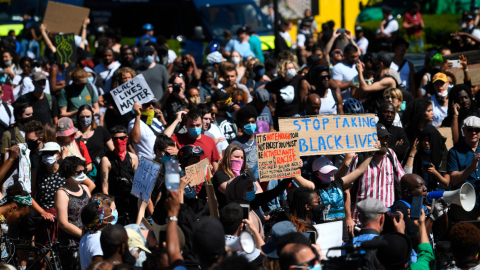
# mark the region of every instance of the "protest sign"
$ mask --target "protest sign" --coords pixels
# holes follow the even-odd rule
[[[326,259],[327,251],[328,253],[329,257],[337,257],[341,256],[341,250],[333,250],[328,252],[329,249],[333,247],[338,247],[342,245],[343,225],[342,221],[334,221],[336,222],[331,222],[320,224],[314,225],[315,228],[318,234],[317,243],[319,243],[323,253]]]
[[[46,26],[48,31],[58,33],[72,33],[79,34],[85,18],[89,17],[90,9],[82,7],[60,3],[52,1],[48,1],[47,7],[45,13],[43,22]]]
[[[111,94],[114,100],[121,115],[123,115],[132,110],[136,100],[139,105],[149,101],[154,97],[153,93],[149,87],[143,75],[141,74],[135,77],[131,80],[125,83],[110,91]]]
[[[295,118],[279,118],[279,127],[280,131],[298,131],[299,136],[298,141],[300,156],[340,154],[355,152],[363,152],[375,150],[375,144],[377,140],[375,114],[358,114],[356,115],[323,115]]]
[[[189,166],[185,168],[186,178],[187,176],[187,182],[190,186],[194,186],[204,182],[208,167],[210,165],[209,160],[210,159],[206,158],[195,164]]]
[[[298,167],[298,163],[300,159],[298,143],[298,132],[276,132],[272,133],[256,134],[257,150],[257,157],[259,178],[260,182],[293,177],[300,174],[300,170]]]
[[[438,130],[442,136],[446,138],[447,139],[445,143],[447,150],[447,151],[451,149],[452,148],[454,144],[453,141],[453,137],[451,128],[443,127],[445,128],[438,128]]]
[[[212,173],[211,172],[209,168],[207,167],[208,168],[207,175],[206,179],[207,179],[205,187],[206,187],[206,191],[208,200],[209,212],[211,217],[219,218],[218,203],[217,199],[215,194],[214,187],[211,182]]]
[[[142,156],[140,159],[139,164],[135,173],[133,182],[132,187],[131,194],[141,199],[147,203],[149,199],[158,174],[161,167],[161,165],[153,161]]]
[[[458,60],[460,55],[464,55],[467,59],[467,64],[468,72],[471,78],[472,85],[480,85],[480,51],[469,51],[467,52],[451,54],[443,56],[444,61],[446,62],[450,60]],[[450,72],[455,76],[456,84],[464,84],[464,73],[463,68],[451,68],[446,70]]]
[[[70,34],[56,35],[54,37],[54,44],[56,48],[56,54],[55,52],[57,64],[58,63],[63,64],[63,63],[67,63],[71,64],[72,62],[76,62],[77,58],[75,40],[74,35],[75,34],[71,33]]]
[[[29,193],[31,193],[31,168],[30,151],[25,143],[17,145],[20,147],[17,159],[18,159],[18,168],[13,171],[11,175],[7,178],[3,184],[2,189],[2,193],[5,197],[6,193],[6,190],[12,185],[17,182],[18,182],[22,185],[23,189]],[[9,148],[4,148],[4,162],[9,158],[10,152]]]

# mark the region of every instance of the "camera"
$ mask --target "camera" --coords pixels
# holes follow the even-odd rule
[[[171,92],[178,94],[180,93],[181,89],[181,88],[180,84],[176,83],[172,84],[173,91]]]

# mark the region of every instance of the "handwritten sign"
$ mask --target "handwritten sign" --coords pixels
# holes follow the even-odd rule
[[[444,61],[454,60],[458,60],[460,55],[464,55],[467,59],[467,64],[468,72],[471,78],[471,82],[473,86],[480,85],[480,51],[468,51],[470,52],[457,53],[443,56]],[[464,84],[464,73],[463,68],[451,68],[446,70],[450,72],[455,76],[456,80],[456,84]]]
[[[438,128],[439,133],[444,137],[446,138],[446,142],[445,143],[447,150],[447,151],[451,149],[452,148],[454,144],[453,141],[453,137],[451,128],[443,127],[445,128]]]
[[[56,49],[56,54],[55,52],[57,63],[58,63],[64,64],[62,63],[67,63],[71,64],[72,62],[76,62],[77,58],[75,42],[74,33],[69,33],[71,34],[55,35],[54,38],[54,42]]]
[[[187,181],[190,186],[194,186],[204,182],[207,170],[210,163],[208,158],[206,158],[195,164],[189,166],[185,168],[186,178],[187,176]]]
[[[89,17],[90,9],[78,6],[65,4],[52,1],[48,1],[47,7],[45,13],[43,22],[47,27],[49,31],[58,33],[62,32],[65,33],[72,33],[79,34],[85,17]]]
[[[143,201],[148,202],[154,185],[158,174],[161,167],[161,165],[153,161],[142,156],[139,162],[139,164],[135,173],[132,187],[131,194],[137,197],[142,199]]]
[[[259,179],[261,182],[292,177],[300,174],[300,170],[298,167],[298,162],[300,159],[298,143],[298,139],[299,135],[298,132],[278,132],[274,133],[265,133],[256,135],[257,147],[257,158],[259,174]]]
[[[333,247],[337,247],[342,245],[342,241],[343,229],[342,221],[334,221],[336,222],[331,222],[320,224],[314,225],[318,234],[317,237],[317,242],[321,245],[322,253],[326,256],[328,251],[329,257],[337,257],[341,256],[341,250],[333,250],[329,253],[328,250]]]
[[[289,131],[293,130],[298,131],[299,136],[298,140],[300,156],[316,155],[337,154],[356,152],[362,152],[375,150],[374,146],[377,140],[375,114],[358,114],[356,115],[321,115],[298,118],[279,118],[279,127],[280,131]]]
[[[142,104],[149,101],[154,97],[153,93],[149,87],[143,75],[141,74],[135,77],[131,80],[110,91],[113,98],[121,115],[123,115],[132,110],[136,100],[138,104]]]

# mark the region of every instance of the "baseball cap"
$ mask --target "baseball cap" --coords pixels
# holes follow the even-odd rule
[[[363,28],[359,25],[358,24],[355,28],[355,31],[358,32],[363,31]]]
[[[378,249],[376,255],[381,264],[389,268],[402,268],[403,270],[405,264],[409,261],[412,249],[412,244],[409,238],[404,234],[395,232],[383,236],[381,239],[387,241],[389,248]]]
[[[138,248],[146,252],[151,253],[151,251],[147,248],[144,245],[142,237],[134,230],[130,228],[126,228],[126,231],[129,239],[128,240],[128,246],[132,248],[133,247]]]
[[[262,251],[264,252],[267,257],[272,258],[279,258],[279,257],[276,250],[277,242],[280,237],[286,234],[293,232],[298,232],[297,228],[294,225],[291,221],[283,221],[275,224],[270,230],[271,240],[261,247]],[[309,234],[307,233],[302,233],[305,237],[309,238]]]
[[[209,64],[219,64],[223,62],[224,61],[223,57],[220,52],[216,51],[207,55],[206,59],[206,63]]]
[[[218,90],[217,90],[212,94],[211,101],[215,103],[216,102],[222,100],[226,100],[230,98],[231,93],[229,93],[222,89]]]
[[[73,122],[70,118],[66,117],[62,117],[62,118],[58,120],[57,127],[57,131],[56,136],[59,137],[65,137],[70,136],[77,132],[77,130],[74,126]]]
[[[36,72],[34,73],[33,74],[33,81],[45,80],[47,79],[46,75],[42,72]]]
[[[142,29],[147,30],[147,31],[154,30],[154,28],[152,24],[148,23],[144,25],[143,25]]]
[[[261,68],[262,69],[266,68],[265,67],[263,63],[259,62],[257,63],[255,63],[253,67],[254,70],[257,69]]]
[[[144,55],[146,53],[154,53],[154,49],[150,46],[145,46],[143,50]]]
[[[465,20],[467,21],[474,20],[474,17],[470,14],[469,14],[465,16]]]
[[[40,151],[40,152],[49,151],[54,151],[61,152],[61,148],[59,144],[55,142],[46,142],[43,147]]]
[[[177,155],[178,155],[178,159],[180,162],[181,163],[186,159],[190,157],[197,156],[201,156],[205,155],[204,151],[203,150],[200,146],[190,145],[184,145],[179,151]]]
[[[237,37],[239,35],[247,32],[247,28],[243,26],[241,27],[239,27],[236,32]]]
[[[148,99],[141,104],[142,105],[148,103],[152,103],[152,102],[156,104],[158,101],[156,98],[152,97],[153,98]]]
[[[258,88],[258,89],[252,92],[251,94],[254,99],[258,101],[263,103],[268,102],[270,98],[269,93],[266,89],[262,88]]]
[[[200,259],[202,258],[209,259],[217,259],[222,255],[226,253],[226,249],[225,234],[223,227],[221,223],[218,219],[211,217],[202,217],[195,225],[192,239],[193,245],[193,249]]]
[[[480,118],[475,116],[469,116],[471,117],[467,117],[464,121],[464,127],[469,127],[480,128]]]
[[[328,158],[324,157],[320,157],[315,160],[312,165],[312,170],[313,172],[320,171],[320,173],[325,174],[326,174],[334,170],[338,170],[338,168],[333,165],[333,164]]]
[[[380,138],[387,136],[391,136],[391,134],[387,129],[384,124],[380,123],[377,123],[377,137]]]
[[[308,20],[303,20],[301,23],[302,28],[304,26],[310,27],[311,26],[311,22]]]
[[[377,199],[373,198],[368,198],[356,204],[359,212],[362,213],[375,213],[382,214],[388,212],[388,208],[386,208],[383,202]]]
[[[440,73],[436,73],[433,77],[432,82],[434,83],[439,80],[444,81],[442,82],[447,82],[447,78],[446,74],[442,73],[438,72]]]

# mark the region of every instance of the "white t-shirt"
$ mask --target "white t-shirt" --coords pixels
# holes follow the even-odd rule
[[[113,80],[113,76],[115,72],[121,65],[118,61],[114,61],[106,68],[104,64],[100,63],[99,65],[95,66],[94,70],[99,74],[104,83],[104,89],[105,93],[108,93],[111,89],[112,82]]]
[[[81,239],[79,244],[79,248],[81,267],[82,270],[86,269],[92,262],[92,258],[95,256],[103,256],[103,251],[101,247],[100,241],[101,231],[97,231],[99,232],[93,233],[87,232]]]
[[[409,89],[410,68],[408,60],[404,65],[403,65],[401,70],[399,70],[399,66],[392,61],[390,66],[390,70],[392,70],[392,69],[398,72],[400,77],[400,84],[404,85],[406,89]]]
[[[21,96],[34,91],[35,88],[31,77],[25,77],[20,85],[19,84],[22,78],[22,75],[16,75],[13,80],[13,85],[18,85],[15,89],[14,87],[13,93],[16,99]],[[46,80],[46,86],[44,90],[44,93],[51,94],[50,89],[49,80]]]
[[[367,51],[369,43],[368,39],[364,38],[366,37],[359,38],[361,39],[356,40],[357,47],[361,50],[361,55],[365,55]]]
[[[478,29],[474,29],[472,33],[473,36],[480,39],[480,30]]]
[[[168,52],[168,62],[169,64],[173,63],[176,58],[177,58],[177,54],[172,50],[169,49]]]
[[[349,66],[348,66],[343,62],[341,62],[336,64],[333,68],[332,73],[332,79],[341,81],[342,84],[352,80],[354,77],[358,75],[358,71],[356,69],[355,65]],[[350,92],[351,92],[350,88],[349,88],[344,91],[343,90],[341,94],[343,100],[350,98]]]
[[[446,106],[444,107],[440,106],[440,105],[437,100],[435,95],[432,95],[430,98],[432,103],[434,118],[433,116],[433,121],[430,122],[431,125],[435,127],[437,127],[441,125],[443,121],[447,116],[448,115],[448,103],[445,103]]]
[[[150,127],[146,124],[140,120],[140,129],[141,135],[139,143],[132,143],[134,148],[135,152],[139,158],[143,156],[150,159],[155,159],[154,144],[156,139],[156,135],[150,128],[151,127],[158,133],[162,133],[165,128],[156,118],[153,118],[152,124]],[[136,120],[134,117],[129,124],[128,129],[129,134],[133,129]]]
[[[211,123],[210,128],[207,132],[213,135],[214,136],[214,140],[221,137],[226,138],[222,131],[217,125]],[[218,152],[221,153],[227,148],[229,144],[228,143],[225,139],[224,141],[220,142],[217,144],[216,144]]]
[[[11,105],[7,105],[10,111],[11,116],[9,120],[9,118],[8,114],[4,105],[0,102],[0,120],[4,123],[8,125],[10,125],[14,123],[15,122],[14,115],[14,110],[12,106]]]
[[[321,98],[321,107],[319,111],[319,113],[320,115],[325,114],[329,115],[330,114],[337,114],[337,106],[331,89],[328,89],[327,91],[327,95],[325,98]]]
[[[391,20],[388,24],[386,28],[384,30],[384,34],[387,35],[388,35],[398,30],[399,28],[398,22],[394,19],[392,15],[387,19],[390,20]],[[377,34],[381,33],[380,26],[377,31]]]

